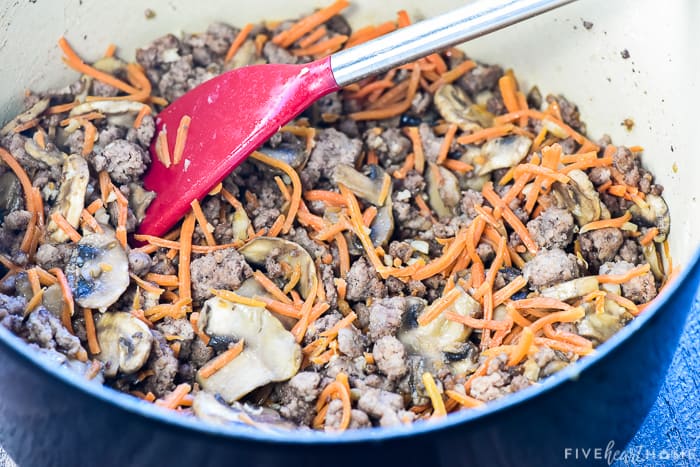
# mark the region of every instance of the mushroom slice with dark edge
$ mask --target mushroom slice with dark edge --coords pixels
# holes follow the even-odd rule
[[[297,264],[301,269],[301,277],[298,285],[301,296],[305,299],[312,290],[316,290],[318,279],[314,262],[309,253],[301,246],[291,241],[270,237],[258,237],[242,247],[238,251],[245,257],[246,261],[258,265],[264,265],[267,259],[274,256],[277,261],[282,263],[286,263],[290,266],[288,275],[290,276]]]
[[[104,311],[118,300],[127,288],[129,284],[128,258],[126,253],[112,232],[108,232],[105,227],[105,233],[100,234],[96,233],[83,236],[73,253],[66,268],[66,275],[76,302],[82,307]]]
[[[334,180],[336,185],[341,184],[345,186],[356,195],[376,206],[381,206],[386,201],[381,199],[383,185],[384,181],[385,171],[380,167],[376,165],[370,165],[366,167],[367,175],[354,169],[353,167],[345,164],[338,164],[334,173]]]
[[[50,103],[50,98],[46,97],[38,101],[28,109],[18,115],[0,129],[0,137],[8,135],[13,132],[15,128],[36,118],[44,112],[48,107]]]
[[[129,313],[125,312],[109,312],[101,315],[96,326],[96,332],[101,351],[96,357],[104,363],[104,374],[108,377],[114,377],[119,372],[126,374],[132,374],[139,370],[146,362],[150,354],[153,338],[147,325],[143,322]]]
[[[474,132],[493,125],[493,115],[480,106],[473,104],[465,92],[460,88],[451,84],[447,84],[440,87],[434,95],[434,102],[440,114],[447,122],[457,124],[462,131],[469,132]]]
[[[20,209],[24,206],[24,197],[22,187],[20,182],[16,175],[13,172],[9,171],[0,175],[0,221],[2,221],[7,214]]]
[[[282,326],[279,320],[264,308],[234,303],[215,297],[206,301],[202,310],[199,322],[203,331],[212,337],[232,341],[244,340],[244,350],[234,359],[212,375],[206,378],[201,376],[201,371],[197,375],[197,381],[204,391],[219,395],[228,403],[234,402],[259,387],[268,383],[287,380],[296,374],[300,366],[302,358],[301,348],[296,342],[294,336]]]
[[[586,173],[580,170],[572,170],[567,174],[571,180],[565,184],[558,182],[554,182],[552,193],[557,207],[569,210],[575,218],[578,225],[581,226],[600,219],[606,219],[610,218],[610,214],[606,207],[601,203],[599,195]]]
[[[437,213],[440,218],[446,218],[454,215],[454,209],[460,201],[461,193],[457,177],[449,170],[430,162],[430,170],[427,171],[426,177],[430,207]]]
[[[206,422],[217,425],[240,424],[249,426],[253,426],[258,429],[295,429],[296,425],[281,418],[279,414],[272,410],[264,407],[253,407],[247,404],[243,404],[236,402],[229,406],[220,401],[216,396],[204,391],[200,391],[195,395],[192,407],[195,415]]]
[[[27,153],[33,158],[50,166],[57,166],[62,165],[67,157],[67,155],[57,149],[55,145],[47,145],[43,150],[36,141],[37,136],[40,132],[35,132],[33,139],[28,139],[25,141],[24,148]]]
[[[599,289],[599,283],[596,276],[586,276],[583,277],[560,283],[542,290],[540,294],[544,297],[553,298],[562,301],[566,301],[574,298],[581,297],[587,294],[595,291]]]
[[[310,156],[311,152],[307,150],[305,144],[297,140],[293,141],[285,141],[275,147],[263,146],[260,151],[269,156],[285,163],[295,169],[300,171],[304,167]]]
[[[483,164],[478,164],[473,161],[471,162],[475,167],[474,171],[477,176],[481,176],[498,169],[509,168],[519,164],[527,155],[531,146],[532,142],[528,137],[520,135],[510,135],[492,139],[483,144],[481,148],[481,157],[485,160]]]
[[[89,171],[88,164],[82,156],[73,154],[66,159],[63,164],[62,177],[57,200],[52,211],[59,213],[72,227],[77,227],[79,223],[81,214],[84,207],[85,197],[89,180]],[[62,230],[58,226],[53,220],[50,220],[47,227],[50,238],[55,242],[62,243],[69,240],[68,235]]]
[[[651,194],[647,194],[645,198],[646,208],[641,208],[635,204],[629,210],[634,220],[648,226],[654,226],[658,229],[659,233],[654,237],[654,241],[660,243],[664,242],[670,230],[670,216],[668,206],[662,197]]]
[[[413,319],[418,317],[425,306],[425,301],[415,298],[407,298],[415,305],[421,304],[424,306],[413,306],[412,313],[408,313],[403,326],[398,335],[399,340],[404,344],[409,352],[427,359],[428,363],[437,370],[445,365],[445,353],[459,353],[462,349],[462,345],[471,335],[472,329],[460,323],[449,320],[442,314],[425,325],[420,325]],[[451,311],[463,316],[474,317],[481,309],[480,304],[458,286],[456,286],[461,292],[458,298],[446,311]]]

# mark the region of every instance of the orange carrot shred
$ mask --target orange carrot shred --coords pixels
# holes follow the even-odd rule
[[[349,5],[348,0],[336,0],[333,4],[321,9],[310,15],[298,21],[288,29],[278,34],[271,39],[273,43],[286,49],[299,39],[319,25],[324,23]]]
[[[620,275],[599,275],[597,276],[599,283],[622,284],[629,281],[634,278],[645,274],[650,271],[650,266],[649,262],[631,269],[625,273]]]
[[[631,215],[628,211],[622,216],[617,218],[600,220],[591,222],[582,226],[579,232],[581,234],[594,230],[605,228],[620,228],[631,219]]]
[[[302,188],[301,181],[297,172],[289,165],[279,160],[266,155],[260,152],[256,151],[251,154],[251,157],[270,166],[283,171],[290,179],[292,183],[292,192],[289,209],[282,229],[282,233],[288,233],[293,223],[301,201]]]
[[[174,148],[173,153],[173,157],[172,164],[177,165],[181,161],[186,143],[187,137],[188,132],[191,119],[188,115],[184,115],[180,120],[176,135],[176,139]]]
[[[181,228],[178,273],[180,281],[178,287],[178,293],[181,298],[190,299],[191,295],[190,269],[192,245],[192,237],[195,225],[195,216],[191,213],[186,216]]]
[[[253,28],[253,24],[247,23],[240,31],[231,44],[226,54],[224,61],[226,63],[230,61],[235,55],[247,38]]]
[[[92,310],[87,308],[83,310],[87,337],[88,347],[92,355],[96,355],[101,353],[101,349],[96,335],[95,324],[93,315]]]
[[[244,340],[242,339],[230,347],[230,348],[211,360],[201,367],[198,373],[202,378],[209,378],[236,358],[243,351],[244,345]]]

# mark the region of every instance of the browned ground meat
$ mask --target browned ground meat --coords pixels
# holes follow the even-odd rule
[[[579,277],[580,273],[578,264],[575,256],[567,253],[560,249],[553,249],[551,250],[540,250],[534,258],[526,263],[523,269],[523,275],[530,285],[536,288],[542,288]]]
[[[483,319],[487,296],[524,277],[528,283],[508,300],[537,299],[546,288],[586,274],[621,274],[647,262],[638,236],[630,229],[604,228],[581,234],[582,218],[576,204],[585,194],[559,182],[551,191],[528,169],[511,160],[509,144],[529,139],[521,162],[546,165],[544,145],[562,149],[557,170],[567,172],[582,147],[602,157],[614,142],[608,136],[581,145],[583,140],[548,130],[540,151],[532,140],[545,126],[536,114],[502,128],[519,134],[461,144],[462,137],[492,126],[493,116],[507,113],[499,82],[505,71],[500,66],[479,63],[452,83],[465,93],[464,109],[449,109],[429,87],[437,71],[420,69],[421,84],[400,114],[377,120],[365,120],[354,113],[382,107],[393,91],[381,88],[365,96],[349,88],[325,96],[265,142],[259,150],[288,163],[302,181],[301,202],[295,206],[298,186],[293,176],[254,159],[241,164],[200,202],[205,221],[194,225],[190,270],[192,301],[180,287],[179,271],[182,244],[177,226],[160,241],[149,237],[130,237],[149,245],[111,243],[120,255],[75,273],[102,250],[87,245],[95,228],[83,211],[86,206],[108,236],[124,224],[121,195],[128,199],[125,230],[135,234],[154,195],[143,187],[161,99],[171,101],[216,75],[237,67],[261,63],[305,63],[315,57],[294,55],[301,45],[283,46],[271,38],[291,27],[296,20],[256,24],[231,61],[223,60],[241,29],[215,22],[203,33],[169,34],[136,51],[136,58],[152,85],[151,113],[135,128],[133,111],[91,120],[98,135],[91,150],[85,143],[88,124],[74,130],[73,110],[62,112],[55,106],[85,100],[85,95],[133,99],[100,79],[81,79],[61,89],[25,96],[25,104],[51,106],[53,111],[40,113],[33,128],[4,131],[0,142],[22,166],[44,202],[43,218],[32,211],[36,204],[26,202],[22,185],[6,164],[0,164],[0,183],[9,188],[0,195],[0,323],[60,364],[76,367],[79,375],[96,370],[86,342],[91,331],[79,289],[109,272],[122,274],[123,293],[107,306],[94,305],[97,334],[105,332],[100,320],[115,312],[150,339],[140,368],[100,373],[94,379],[128,393],[164,399],[180,384],[187,383],[195,399],[202,390],[216,396],[199,371],[241,338],[230,334],[226,320],[245,320],[247,315],[268,317],[293,351],[283,353],[284,359],[301,351],[299,367],[254,389],[231,406],[253,405],[257,423],[310,426],[325,403],[325,430],[337,430],[350,415],[349,428],[391,426],[429,418],[434,410],[423,381],[428,372],[443,396],[448,389],[488,402],[536,383],[581,357],[572,350],[564,352],[537,340],[521,361],[509,366],[520,328],[513,323],[507,333],[491,332],[492,345],[509,345],[489,361],[483,351],[485,331],[456,324],[447,313],[469,308],[469,317]],[[643,236],[656,220],[641,221],[636,204],[611,186],[660,195],[664,190],[642,166],[640,153],[617,145],[612,165],[583,169],[604,205],[593,221],[632,213],[631,221]],[[585,309],[587,315],[578,321],[552,324],[554,332],[574,333],[595,348],[633,316],[596,316],[590,297],[572,297],[566,304]],[[534,86],[527,97],[530,108],[548,107],[548,118],[561,119],[591,141],[576,105],[558,94],[546,97]],[[84,154],[88,166],[87,187],[73,200],[80,222],[64,201],[63,154]],[[664,282],[655,270],[621,284],[620,293],[637,304],[650,301]],[[69,326],[61,321],[64,305],[59,285],[50,285],[53,268],[69,269],[76,306]],[[83,240],[58,242],[41,229],[57,210],[68,218]],[[203,304],[213,288],[237,293],[232,314],[212,306],[205,326]],[[317,400],[326,387],[347,382],[350,392],[350,413],[340,399]],[[352,36],[352,29],[341,15],[326,21],[323,40],[340,34]],[[269,249],[255,260],[240,246],[266,235]],[[38,307],[27,311],[27,301],[35,295],[34,265],[51,272],[37,271],[44,294]],[[420,318],[441,304],[447,292],[459,298],[435,315],[432,330]],[[439,53],[451,69],[469,59],[456,49]],[[405,67],[392,72],[394,85],[406,87],[414,73]],[[486,192],[487,185],[501,198],[511,192],[507,206],[527,232]],[[292,207],[299,208],[289,229],[272,233],[271,227],[291,215]],[[533,322],[551,309],[518,309]],[[358,212],[340,183],[339,163],[345,167],[343,185],[356,196]],[[115,78],[133,82],[134,68],[115,70]],[[540,190],[536,204],[526,210],[527,190]],[[459,125],[449,147],[443,148],[450,123]],[[540,251],[533,255],[517,232],[529,236]],[[245,336],[243,352],[256,352],[254,338]],[[275,284],[249,279],[256,268]],[[197,405],[183,404],[177,412],[197,415]],[[505,320],[503,306],[496,306],[492,320]],[[503,238],[510,247],[502,258],[497,249]],[[216,245],[211,245],[203,229],[211,226]],[[485,374],[470,378],[488,360]],[[300,270],[289,258],[302,255]],[[41,236],[24,235],[31,225]],[[536,332],[536,338],[548,337],[546,328]],[[504,150],[494,157],[488,147]],[[116,333],[123,347],[129,341]]]
[[[392,336],[384,336],[376,341],[372,352],[378,369],[390,379],[395,380],[400,378],[406,374],[408,370],[406,358],[406,352],[404,346],[399,340]]]
[[[316,144],[313,150],[305,168],[301,173],[301,179],[305,186],[310,187],[314,186],[321,178],[332,180],[336,165],[341,164],[354,165],[362,150],[362,142],[357,139],[352,139],[340,132],[332,128],[320,131],[317,137]]]
[[[627,298],[638,304],[646,303],[653,299],[657,294],[657,290],[652,272],[648,272],[644,274],[633,278],[629,281],[621,284],[622,290],[622,295]],[[634,268],[634,265],[625,261],[620,261],[616,262],[610,262],[603,264],[600,268],[600,274],[609,275],[622,275]]]
[[[365,300],[371,297],[380,298],[386,296],[386,287],[374,269],[367,260],[361,258],[354,262],[346,278],[347,286],[347,291],[346,298],[349,300]]]
[[[616,228],[603,228],[584,233],[579,236],[581,251],[591,270],[595,272],[604,263],[613,260],[618,251],[623,244],[624,238],[621,230]]]
[[[303,371],[292,377],[289,381],[276,386],[276,397],[280,402],[280,414],[289,419],[303,425],[308,425],[314,416],[314,412],[313,408],[315,401],[322,389],[320,386],[321,380],[320,374],[315,372]]]
[[[555,248],[564,249],[573,241],[574,219],[570,212],[559,208],[553,207],[546,210],[538,217],[528,222],[527,227],[528,231],[539,247],[546,249],[551,249]]]
[[[381,338],[381,337],[395,335],[402,323],[404,313],[407,311],[408,305],[406,299],[401,297],[390,298],[373,301],[369,309],[369,336],[374,342]]]
[[[212,296],[209,289],[215,289],[224,288],[228,290],[236,290],[244,280],[252,275],[253,271],[239,252],[232,248],[222,250],[217,250],[192,261],[191,266],[191,278],[193,287],[192,291],[194,300],[204,300]]]
[[[146,371],[150,370],[154,372],[153,376],[146,378],[145,383],[145,391],[154,393],[157,397],[161,397],[174,388],[174,380],[178,370],[178,362],[162,333],[155,330],[151,332],[154,337],[150,356],[145,366]]]

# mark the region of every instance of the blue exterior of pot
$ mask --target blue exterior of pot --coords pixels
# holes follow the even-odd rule
[[[645,312],[589,356],[537,385],[490,404],[486,408],[464,411],[440,420],[391,429],[360,430],[339,435],[300,431],[285,435],[261,432],[245,427],[215,427],[169,412],[114,390],[79,380],[75,376],[36,357],[34,351],[5,329],[0,329],[0,443],[20,466],[214,466],[277,466],[294,467],[370,465],[433,466],[501,465],[532,466],[565,465],[572,454],[567,449],[614,446],[608,455],[624,447],[638,429],[656,396],[676,347],[687,314],[695,298],[700,278],[700,252],[696,252],[682,273]]]

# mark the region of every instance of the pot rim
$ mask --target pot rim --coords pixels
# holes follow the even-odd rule
[[[88,396],[147,419],[152,422],[195,432],[202,435],[253,442],[293,445],[313,445],[354,444],[372,441],[388,441],[435,432],[497,414],[550,391],[569,380],[575,381],[579,375],[604,358],[660,312],[670,297],[686,285],[692,270],[700,264],[700,246],[698,246],[689,261],[671,283],[667,285],[644,313],[630,322],[597,348],[594,353],[577,361],[544,380],[541,384],[528,387],[515,393],[487,403],[484,408],[457,411],[439,420],[421,421],[407,425],[384,428],[377,427],[333,433],[311,430],[265,431],[245,425],[228,425],[222,426],[210,424],[193,417],[186,417],[107,386],[95,384],[80,378],[69,369],[57,366],[30,347],[27,343],[7,329],[0,325],[0,342],[6,345],[32,366],[76,390],[76,396]]]

